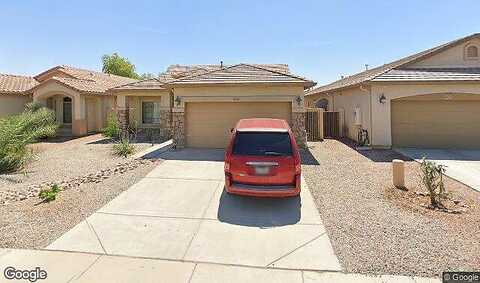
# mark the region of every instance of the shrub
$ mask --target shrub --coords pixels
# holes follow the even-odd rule
[[[127,157],[132,154],[133,154],[135,150],[134,146],[130,143],[128,139],[123,139],[119,142],[113,145],[113,150],[116,155],[120,156]]]
[[[25,109],[24,107],[25,112],[34,112],[43,108],[42,104],[38,103],[40,102],[33,101],[25,105]]]
[[[443,175],[445,171],[445,167],[441,165],[437,165],[435,162],[426,160],[424,156],[421,163],[422,181],[429,193],[431,205],[433,207],[439,208],[443,207],[441,202],[441,198],[444,198],[446,194],[444,185],[443,180]]]
[[[55,184],[50,187],[51,188],[44,189],[40,191],[39,196],[44,202],[49,202],[55,200],[57,195],[60,191],[61,190],[58,185]]]
[[[117,117],[115,113],[111,113],[108,115],[106,127],[102,130],[103,135],[106,137],[112,138],[114,139],[118,139],[121,133],[121,129],[120,129]]]
[[[31,107],[25,110],[22,114],[9,116],[0,120],[0,173],[14,171],[20,169],[24,165],[31,155],[31,151],[27,147],[28,144],[35,142],[40,138],[54,136],[58,127],[55,121],[55,116],[54,112],[44,107],[38,108],[31,103]]]

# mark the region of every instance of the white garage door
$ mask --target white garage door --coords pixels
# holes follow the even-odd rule
[[[241,102],[236,103],[228,102],[213,102],[211,103],[195,102],[193,103],[186,103],[185,113],[185,123],[186,143],[188,147],[209,148],[225,148],[228,144],[230,136],[230,129],[233,128],[239,119],[248,118],[271,118],[284,119],[290,123],[291,117],[291,102],[251,102],[253,103]]]

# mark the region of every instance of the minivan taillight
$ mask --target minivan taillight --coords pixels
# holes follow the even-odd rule
[[[224,171],[227,173],[231,172],[230,171],[231,155],[227,154],[225,154],[224,163]]]

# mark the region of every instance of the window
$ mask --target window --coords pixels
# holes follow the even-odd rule
[[[466,47],[466,58],[469,59],[477,59],[479,55],[478,54],[478,47],[474,45],[470,45]]]
[[[259,156],[292,156],[292,148],[289,133],[287,132],[238,132],[236,135],[233,148],[233,154],[236,155]]]
[[[159,124],[160,122],[160,102],[154,102],[144,101],[146,102],[142,102],[142,123],[145,124]]]
[[[315,102],[315,106],[318,108],[322,108],[326,111],[328,111],[328,106],[329,102],[328,99],[323,98]]]

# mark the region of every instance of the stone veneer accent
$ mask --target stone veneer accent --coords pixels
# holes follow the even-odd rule
[[[123,108],[125,109],[118,109],[117,114],[117,120],[118,118],[120,128],[122,132],[122,137],[128,137],[128,133],[129,117],[129,109],[127,108]]]
[[[307,145],[306,140],[307,134],[306,136],[305,121],[305,113],[303,112],[292,112],[292,123],[291,127],[297,143],[300,148],[306,148]]]
[[[138,134],[138,138],[142,139],[143,138],[147,140],[156,140],[160,141],[171,138],[172,134],[171,132],[170,121],[171,114],[170,110],[160,110],[160,120],[159,124],[149,125],[137,125],[138,129],[139,129]],[[130,126],[135,126],[134,124]]]
[[[177,148],[183,148],[186,146],[185,135],[185,117],[184,112],[173,112],[172,115],[172,121],[173,141],[175,144]]]

